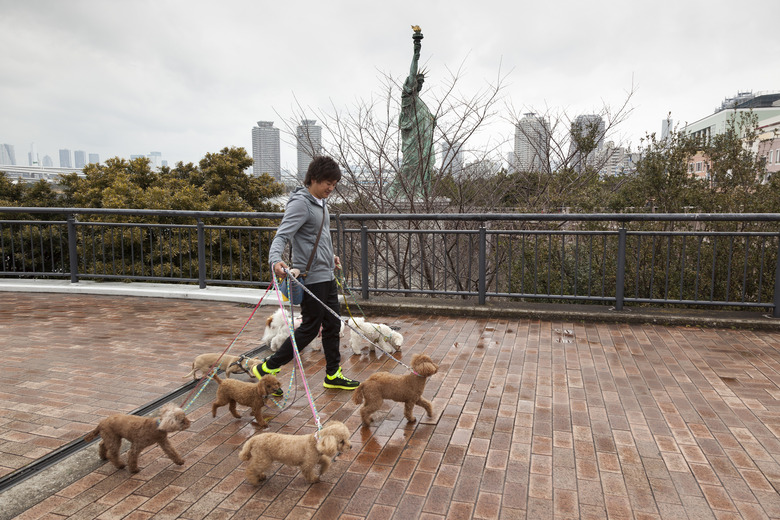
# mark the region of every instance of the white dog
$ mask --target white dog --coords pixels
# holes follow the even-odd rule
[[[281,309],[279,309],[266,319],[266,328],[261,343],[268,344],[270,349],[275,353],[284,341],[290,336],[289,326],[287,320],[283,314]],[[320,338],[312,344],[312,350],[316,351],[321,349],[321,340]],[[300,326],[302,319],[299,314],[294,320],[294,328]],[[340,337],[343,337],[345,330],[344,322],[341,322]]]
[[[375,343],[386,353],[391,354],[401,349],[403,342],[403,336],[398,332],[393,330],[386,324],[368,322],[363,318],[350,318],[350,325],[360,330],[361,333],[373,343],[368,343],[369,351],[375,351]],[[354,353],[359,355],[361,352],[362,344],[365,340],[360,335],[353,330],[350,336],[350,345]]]

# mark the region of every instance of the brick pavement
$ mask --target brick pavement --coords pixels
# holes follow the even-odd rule
[[[176,467],[156,447],[141,454],[141,471],[135,476],[94,460],[95,469],[34,503],[17,518],[382,518],[780,518],[780,334],[776,332],[554,321],[456,318],[402,315],[375,319],[400,326],[406,340],[401,360],[424,350],[440,364],[440,372],[429,380],[425,395],[433,401],[437,416],[429,420],[416,408],[417,424],[406,424],[402,405],[386,403],[372,428],[363,428],[348,392],[322,389],[324,363],[320,352],[306,352],[302,358],[321,418],[342,420],[352,432],[353,450],[340,456],[319,484],[308,485],[296,469],[275,465],[267,481],[257,488],[246,483],[237,451],[254,432],[246,410],[242,419],[233,419],[224,408],[212,419],[209,390],[189,409],[193,427],[170,438],[187,463]],[[251,307],[237,304],[80,295],[7,293],[0,295],[0,341],[5,365],[0,384],[0,471],[6,473],[83,434],[109,412],[132,410],[178,387],[193,355],[226,347],[248,317]],[[309,433],[316,429],[299,384],[295,401],[281,412],[269,411],[270,431]],[[388,357],[354,356],[344,342],[342,350],[344,373],[362,380],[376,370],[405,371]],[[241,352],[255,346],[263,324],[256,318],[233,349]],[[281,372],[286,386],[290,371]]]

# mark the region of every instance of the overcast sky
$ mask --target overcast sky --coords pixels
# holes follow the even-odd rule
[[[464,93],[475,92],[504,75],[504,98],[497,108],[506,114],[484,130],[495,140],[512,138],[511,110],[577,114],[599,112],[604,105],[619,107],[634,88],[629,104],[633,111],[612,139],[636,145],[645,132],[659,132],[668,112],[676,123],[693,122],[713,112],[723,99],[740,91],[780,91],[780,3],[776,0],[733,1],[657,0],[650,2],[606,0],[501,1],[465,0],[373,2],[369,1],[152,0],[0,0],[0,143],[14,144],[18,164],[26,164],[31,143],[59,167],[59,148],[98,153],[101,160],[159,151],[168,163],[196,161],[227,146],[244,146],[251,155],[251,129],[258,120],[271,120],[281,129],[302,107],[347,109],[382,92],[385,75],[403,81],[411,63],[411,24],[421,25],[424,36],[421,62],[428,71],[426,86],[431,97],[453,70],[462,69],[459,87]],[[282,143],[282,166],[296,171],[294,146]],[[502,155],[512,150],[508,140]]]

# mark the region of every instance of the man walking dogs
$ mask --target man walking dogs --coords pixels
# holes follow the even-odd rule
[[[325,388],[352,390],[358,387],[360,383],[343,376],[340,364],[339,336],[341,325],[337,285],[335,280],[334,269],[340,266],[339,258],[335,256],[330,234],[327,199],[341,179],[341,171],[336,161],[329,157],[321,156],[315,158],[308,167],[303,186],[293,191],[286,206],[283,218],[270,247],[269,260],[273,272],[280,277],[286,276],[287,264],[282,261],[282,254],[287,244],[292,244],[292,264],[302,271],[299,279],[311,293],[335,313],[330,312],[308,292],[304,292],[301,308],[302,323],[294,332],[295,341],[300,351],[314,340],[322,326],[322,342],[326,363],[326,374],[323,384]],[[278,373],[281,367],[293,359],[292,338],[288,338],[270,358],[253,368],[254,375],[259,378],[264,375]]]

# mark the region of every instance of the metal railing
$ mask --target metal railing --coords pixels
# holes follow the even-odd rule
[[[480,306],[490,300],[563,302],[612,304],[619,311],[627,304],[643,304],[771,310],[774,317],[780,317],[780,214],[343,214],[335,217],[331,236],[342,260],[346,285],[367,300],[373,295],[418,296],[467,299]],[[0,276],[110,280],[197,283],[202,289],[209,285],[268,286],[267,252],[282,213],[264,213],[62,208],[0,208]],[[34,220],[34,215],[43,215],[47,220]]]

